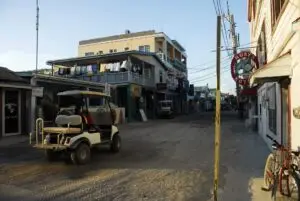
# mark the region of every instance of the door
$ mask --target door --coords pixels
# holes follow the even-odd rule
[[[3,129],[4,136],[15,135],[17,135],[21,133],[21,95],[19,90],[11,89],[13,90],[8,89],[4,89],[6,90],[3,90],[3,97],[2,95],[3,101],[2,110],[3,112],[2,125],[5,125],[1,128]]]

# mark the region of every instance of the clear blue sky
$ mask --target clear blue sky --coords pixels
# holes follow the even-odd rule
[[[199,72],[199,69],[214,65],[215,61],[215,52],[210,52],[216,48],[216,16],[212,0],[187,0],[183,1],[179,0],[154,0],[150,1],[142,0],[66,0],[40,0],[39,63],[39,68],[46,67],[45,60],[77,56],[77,49],[78,41],[80,40],[123,33],[126,28],[133,32],[153,29],[164,32],[172,38],[177,40],[186,48],[188,56],[188,67],[195,67],[189,70],[189,79],[196,85],[205,85],[208,83],[210,87],[215,87],[215,78],[203,80],[212,76],[202,77],[205,75],[214,73],[214,68],[204,71]],[[36,13],[35,0],[0,0],[0,42],[1,46],[0,53],[0,65],[16,71],[31,69],[35,69],[35,27]],[[237,30],[240,34],[240,44],[247,44],[249,41],[249,32],[247,20],[247,0],[229,0],[231,11],[234,14],[237,25]],[[234,83],[230,76],[230,71],[223,72],[221,85],[223,91],[232,91],[234,88]],[[228,65],[229,59],[223,63],[223,69]],[[223,9],[226,9],[226,0],[221,0],[223,3]],[[226,50],[221,57],[227,56]],[[198,65],[209,62],[207,65]]]

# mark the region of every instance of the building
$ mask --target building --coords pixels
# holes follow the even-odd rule
[[[125,109],[125,115],[128,121],[141,120],[139,109],[143,109],[148,118],[155,118],[156,108],[157,101],[162,100],[166,95],[170,99],[174,100],[175,108],[178,113],[180,112],[180,91],[187,92],[188,89],[181,84],[173,85],[167,82],[168,72],[169,74],[168,68],[162,60],[154,53],[138,51],[128,51],[124,52],[119,52],[108,54],[70,58],[51,61],[46,62],[54,68],[59,68],[58,72],[53,72],[54,77],[59,77],[67,79],[75,79],[87,81],[103,85],[107,83],[113,86],[114,93],[112,95],[113,102],[120,107]]]
[[[30,106],[31,86],[23,79],[13,72],[6,68],[0,66],[0,138],[7,136],[17,135],[24,134],[28,134],[30,130],[30,121],[27,121],[30,114]]]
[[[250,50],[257,56],[259,64],[259,68],[253,72],[250,78],[250,86],[257,86],[257,106],[258,132],[270,146],[272,143],[265,135],[269,135],[273,137],[278,141],[296,150],[300,144],[300,120],[294,116],[292,110],[300,105],[300,98],[299,93],[300,87],[299,83],[300,75],[300,34],[299,30],[300,0],[273,0],[269,1],[263,0],[248,0],[248,20],[250,25],[251,47],[255,47]]]
[[[174,93],[167,93],[165,89],[169,87],[175,88],[179,85],[185,85],[184,88],[188,88],[187,67],[187,58],[186,51],[178,41],[170,39],[164,32],[155,32],[154,30],[131,33],[128,29],[124,34],[92,39],[79,41],[78,52],[78,57],[101,55],[132,51],[136,51],[156,54],[166,66],[168,71],[167,78],[165,83],[159,80],[158,90],[161,91],[158,100],[170,99],[174,101],[178,112],[184,112],[187,100],[187,91],[180,91],[179,99],[174,99]],[[163,70],[157,73],[163,74]]]

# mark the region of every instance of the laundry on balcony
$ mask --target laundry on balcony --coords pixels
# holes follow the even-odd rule
[[[289,52],[268,63],[261,68],[255,71],[250,77],[250,86],[252,86],[255,84],[261,84],[267,82],[271,82],[278,81],[279,78],[291,76],[292,72],[291,52],[289,50]]]

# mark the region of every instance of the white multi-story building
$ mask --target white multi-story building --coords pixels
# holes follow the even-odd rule
[[[300,119],[295,118],[293,114],[293,109],[300,106],[300,32],[299,28],[300,6],[300,0],[248,0],[248,18],[250,25],[251,47],[255,46],[251,50],[258,58],[260,68],[253,73],[250,78],[250,86],[258,86],[257,95],[258,131],[268,144],[271,144],[270,140],[265,137],[269,135],[286,145],[290,145],[293,149],[297,149],[300,144]]]

